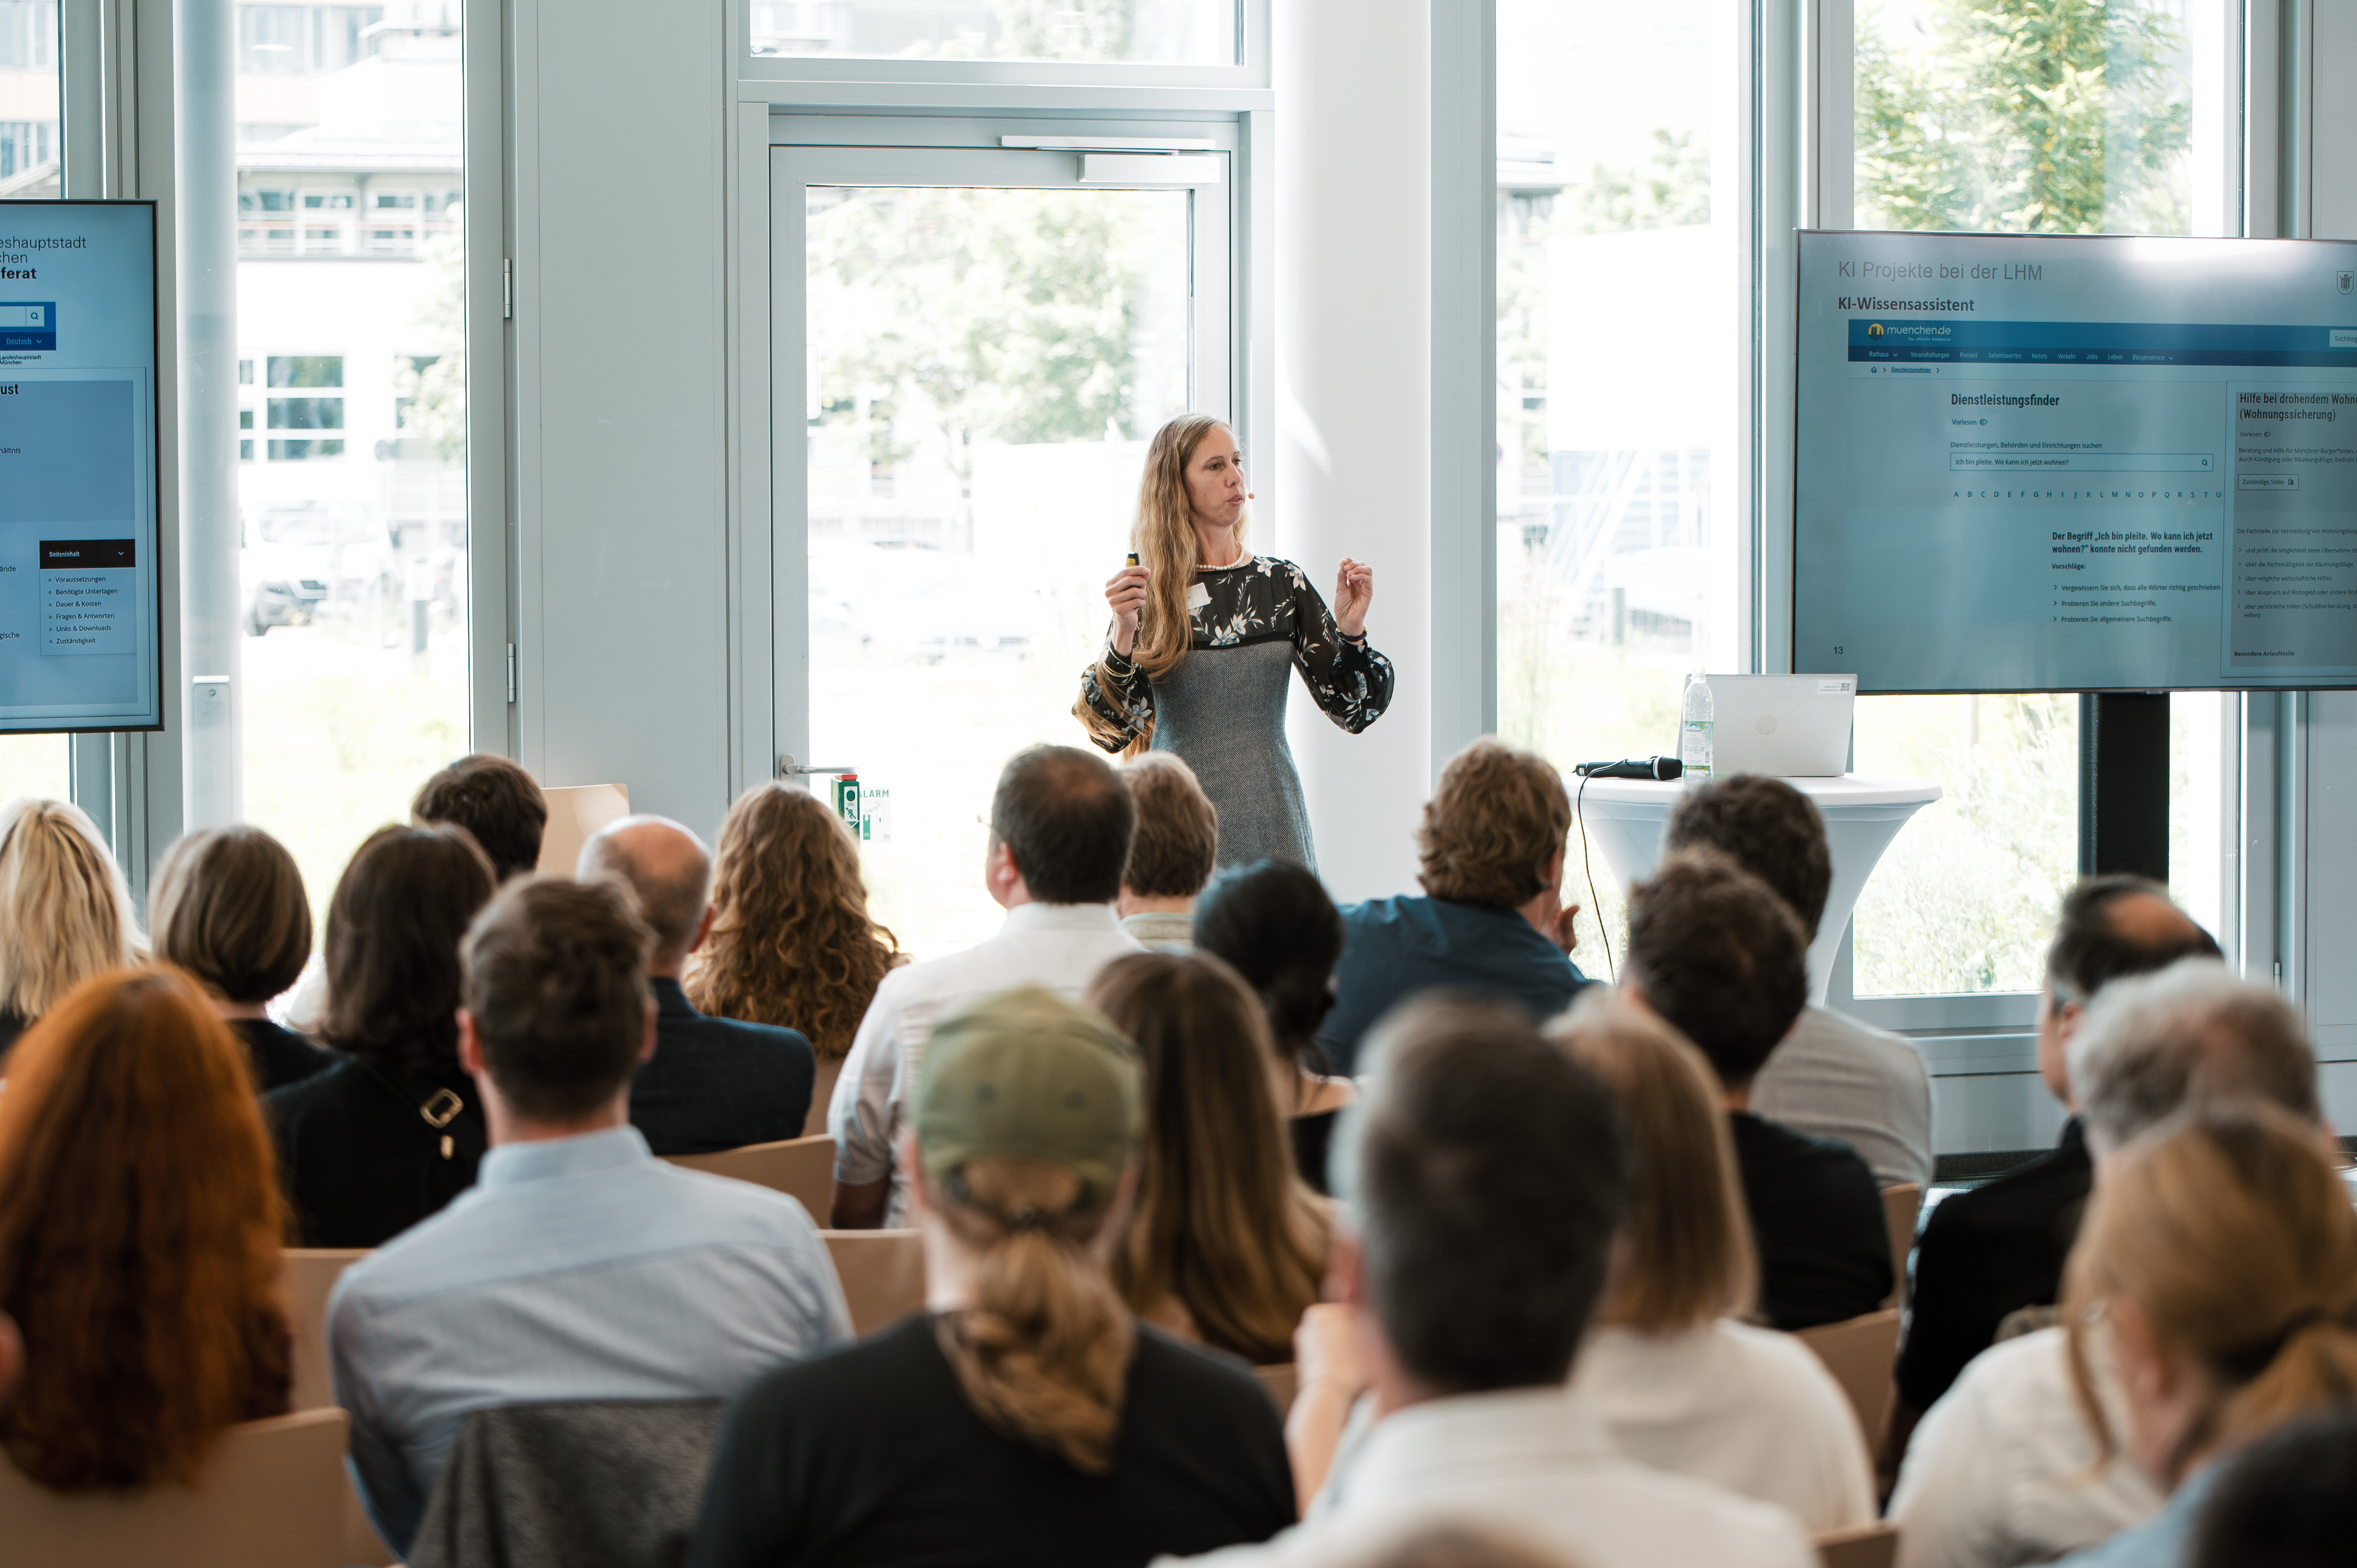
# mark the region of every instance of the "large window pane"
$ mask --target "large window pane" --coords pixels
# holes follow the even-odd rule
[[[942,60],[1006,60],[1230,65],[1237,59],[1238,0],[751,0],[751,51],[761,56],[813,55]]]
[[[402,8],[397,29],[383,27],[384,6],[244,4],[238,7],[239,304],[246,816],[289,843],[320,912],[350,850],[374,827],[403,817],[425,775],[468,749],[461,252],[461,119],[459,7],[436,4]]]
[[[916,953],[934,953],[991,935],[1001,917],[982,886],[985,827],[977,815],[1006,757],[1035,741],[1082,744],[1069,710],[1107,623],[1102,585],[1120,566],[1147,438],[1163,421],[1189,409],[1189,192],[812,188],[808,220],[810,681],[813,764],[858,768],[877,821],[864,854],[874,911]]]
[[[1684,671],[1749,669],[1740,616],[1749,532],[1738,418],[1741,360],[1732,346],[1749,339],[1749,277],[1741,256],[1751,197],[1737,106],[1749,12],[1722,0],[1637,6],[1592,0],[1500,0],[1498,14],[1498,675],[1500,731],[1566,768],[1581,759],[1670,752]],[[1713,345],[1707,353],[1664,353],[1661,313],[1634,302],[1673,300],[1680,340]],[[1594,926],[1583,916],[1581,960],[1602,970]],[[1598,875],[1609,923],[1619,896]]]
[[[2205,114],[2196,157],[2196,82],[2212,83],[2195,59],[2221,27],[2220,6],[2193,0],[1864,0],[1857,11],[1857,213],[1858,228],[2023,232],[2182,234],[2197,232],[2197,208],[2212,202],[2225,118]]]
[[[59,20],[59,0],[0,0],[0,199],[56,199],[60,193],[61,154]]]

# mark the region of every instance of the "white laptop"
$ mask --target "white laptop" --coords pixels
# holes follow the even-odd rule
[[[1857,684],[1855,674],[1709,674],[1714,711],[1713,768],[1717,777],[1742,772],[1790,778],[1837,777],[1847,771]]]

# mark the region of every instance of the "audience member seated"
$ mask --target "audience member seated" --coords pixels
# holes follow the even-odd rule
[[[1900,1568],[1992,1568],[2051,1559],[2147,1517],[2161,1506],[2161,1490],[2129,1454],[2105,1463],[2079,1412],[2064,1329],[2058,1326],[2005,1340],[1976,1357],[1925,1417],[1909,1449],[1889,1511],[1901,1528]],[[2237,983],[2216,961],[2189,960],[2158,975],[2116,982],[2085,1013],[2071,1041],[2067,1070],[2083,1112],[2098,1186],[2111,1178],[2103,1155],[2175,1117],[2244,1098],[2260,1100],[2300,1119],[2324,1142],[2314,1058],[2298,1013],[2269,987]],[[2087,1346],[2093,1383],[2115,1431],[2127,1419],[2125,1400],[2098,1338]]]
[[[860,1022],[887,972],[909,961],[890,931],[869,917],[857,846],[844,821],[806,789],[780,782],[755,785],[737,799],[722,824],[716,855],[712,929],[684,971],[683,988],[689,1002],[707,1016],[791,1028],[804,1036],[815,1052],[816,1072],[803,1134],[823,1133],[833,1091]]]
[[[237,825],[187,833],[166,852],[150,888],[151,936],[156,957],[184,969],[206,989],[213,1007],[245,1044],[259,1090],[264,1092],[307,1079],[335,1065],[336,1057],[268,1018],[264,1004],[291,988],[307,964],[312,946],[312,916],[300,871],[284,844],[260,828]]]
[[[1076,1001],[1105,962],[1141,948],[1120,926],[1114,906],[1134,827],[1135,810],[1126,780],[1099,757],[1074,747],[1039,746],[1019,754],[1004,768],[992,800],[985,870],[985,888],[1008,915],[1000,934],[968,950],[896,971],[879,985],[836,1085],[827,1122],[837,1144],[831,1223],[851,1229],[905,1224],[907,1179],[894,1170],[894,1153],[907,1122],[907,1102],[933,1022],[964,1004],[1013,988],[1039,987]]]
[[[2189,1568],[2345,1568],[2357,1535],[2357,1405],[2342,1403],[2259,1437],[2222,1465],[2202,1508],[2188,1559]]]
[[[1192,915],[1195,900],[1211,876],[1217,854],[1218,821],[1216,809],[1202,790],[1190,767],[1175,753],[1146,751],[1122,766],[1135,804],[1137,821],[1116,907],[1125,930],[1149,950],[1183,953],[1193,947]]]
[[[771,1367],[849,1337],[849,1316],[822,1240],[800,1205],[780,1193],[662,1164],[627,1119],[630,1075],[655,1046],[658,1018],[644,971],[652,938],[619,888],[542,878],[511,884],[467,933],[459,1053],[488,1116],[492,1145],[474,1190],[343,1274],[330,1301],[328,1336],[337,1401],[350,1413],[353,1473],[384,1541],[405,1552],[465,1417],[485,1408],[529,1402],[730,1398]]]
[[[412,822],[420,826],[452,824],[468,831],[488,857],[500,882],[533,874],[537,867],[547,818],[546,800],[530,772],[505,757],[478,752],[459,759],[429,778],[412,802]]]
[[[1766,884],[1716,850],[1691,849],[1663,858],[1652,878],[1631,889],[1623,986],[1631,997],[1680,1031],[1709,1061],[1723,1090],[1743,1193],[1760,1263],[1759,1308],[1768,1325],[1789,1331],[1841,1321],[1877,1310],[1889,1293],[1894,1276],[1885,1212],[1874,1176],[1862,1158],[1846,1144],[1797,1133],[1749,1109],[1749,1088],[1801,1013],[1808,993],[1805,931],[1799,918]]]
[[[1846,1144],[1865,1160],[1880,1184],[1929,1187],[1932,1177],[1931,1091],[1922,1057],[1910,1041],[1810,1004],[1751,1084],[1750,1106],[1758,1114],[1802,1133]],[[1768,885],[1797,914],[1808,940],[1816,939],[1831,881],[1831,858],[1822,817],[1809,798],[1780,778],[1746,774],[1721,779],[1683,796],[1672,813],[1663,840],[1665,853],[1697,846],[1718,849]]]
[[[1336,1154],[1341,1205],[1330,1283],[1356,1319],[1358,1354],[1372,1391],[1372,1424],[1340,1455],[1307,1521],[1263,1548],[1220,1554],[1212,1563],[1306,1565],[1356,1561],[1433,1521],[1468,1519],[1522,1536],[1594,1568],[1652,1568],[1664,1563],[1813,1565],[1811,1547],[1786,1511],[1621,1457],[1591,1402],[1565,1384],[1603,1289],[1628,1194],[1629,1148],[1610,1090],[1540,1034],[1523,1010],[1509,1003],[1430,999],[1409,1005],[1370,1036],[1367,1094]]]
[[[1547,1033],[1614,1090],[1635,1153],[1631,1202],[1621,1228],[1620,1267],[1574,1371],[1572,1389],[1598,1411],[1618,1452],[1635,1461],[1782,1507],[1813,1534],[1867,1524],[1878,1513],[1869,1458],[1849,1401],[1821,1360],[1797,1339],[1745,1324],[1759,1277],[1727,1126],[1711,1069],[1696,1051],[1660,1021],[1600,990],[1584,998]]]
[[[1577,907],[1562,903],[1565,847],[1573,814],[1559,773],[1542,758],[1485,736],[1448,761],[1425,807],[1416,842],[1423,895],[1377,898],[1343,908],[1347,940],[1336,976],[1336,1001],[1318,1035],[1332,1071],[1356,1077],[1361,1038],[1398,1003],[1435,987],[1511,1000],[1540,1022],[1563,1011],[1587,980],[1569,959]]]
[[[1277,1416],[1260,1383],[1242,1368],[1166,1337],[1132,1316],[1101,1266],[1114,1220],[1134,1186],[1141,1119],[1135,1053],[1100,1019],[1038,989],[1000,995],[944,1018],[932,1032],[908,1112],[913,1133],[899,1150],[926,1251],[930,1309],[842,1350],[770,1374],[738,1402],[720,1439],[690,1561],[694,1568],[809,1563],[1137,1567],[1158,1556],[1264,1540],[1293,1519],[1293,1495]]]
[[[2266,1104],[2224,1105],[2151,1133],[2110,1156],[2066,1270],[2064,1306],[2074,1391],[2103,1459],[2124,1447],[2171,1493],[2162,1512],[2061,1562],[2074,1568],[2180,1568],[2221,1455],[2294,1418],[2357,1399],[2357,1216],[2311,1122]],[[2128,1414],[2115,1428],[2093,1393],[2088,1341],[2103,1335]]]
[[[809,1041],[791,1029],[705,1016],[690,1004],[678,980],[684,961],[707,937],[714,918],[708,901],[713,865],[700,840],[680,824],[656,816],[631,816],[605,826],[584,845],[576,867],[583,881],[611,876],[629,888],[655,939],[648,971],[658,1008],[657,1047],[653,1058],[637,1071],[630,1094],[630,1118],[657,1155],[702,1154],[802,1136],[810,1107],[815,1061]]]
[[[1277,1064],[1259,1003],[1230,968],[1215,957],[1148,952],[1116,959],[1101,972],[1086,999],[1137,1046],[1142,1071],[1145,1131],[1136,1197],[1111,1257],[1111,1277],[1133,1311],[1158,1326],[1263,1365],[1290,1361],[1294,1331],[1306,1309],[1318,1301],[1328,1259],[1329,1220],[1325,1204],[1299,1179],[1272,1081]]]
[[[1999,1322],[2019,1308],[2052,1305],[2058,1298],[2062,1270],[2093,1177],[2080,1123],[2073,1114],[2055,1150],[1976,1188],[1953,1194],[1931,1212],[1918,1246],[1908,1332],[1900,1351],[1889,1463],[1896,1469],[1918,1417],[1943,1395],[1968,1362],[1991,1344]],[[2074,1105],[2066,1052],[2086,1008],[2112,981],[2162,970],[2188,956],[2219,954],[2214,941],[2170,903],[2164,888],[2141,877],[2110,875],[2084,880],[2065,898],[2046,961],[2038,1023],[2038,1062],[2046,1088],[2067,1110]]]
[[[303,1246],[373,1248],[437,1210],[472,1183],[488,1139],[482,1107],[457,1057],[460,938],[496,889],[491,864],[463,829],[386,827],[365,841],[344,871],[331,898],[326,934],[327,1014],[323,1035],[347,1058],[322,1073],[270,1093],[264,1101],[277,1141],[279,1165]]]
[[[91,975],[143,962],[146,951],[127,886],[94,823],[78,808],[64,801],[23,798],[0,808],[0,1069],[5,1068],[13,1041],[57,1001]]]
[[[213,1444],[231,1425],[285,1412],[291,1383],[290,1332],[277,1295],[284,1211],[242,1047],[188,977],[161,970],[103,974],[62,997],[21,1039],[0,1109],[0,1311],[20,1326],[24,1360],[12,1400],[0,1402],[0,1444],[27,1477],[62,1493],[193,1482]]]
[[[1333,973],[1345,941],[1341,918],[1316,875],[1288,862],[1265,859],[1220,875],[1199,900],[1195,918],[1198,948],[1226,961],[1259,994],[1279,1071],[1278,1104],[1287,1117],[1296,1164],[1304,1179],[1320,1195],[1329,1191],[1329,1150],[1341,1111],[1356,1099],[1351,1079],[1323,1075],[1326,1059],[1316,1034],[1334,1002]]]

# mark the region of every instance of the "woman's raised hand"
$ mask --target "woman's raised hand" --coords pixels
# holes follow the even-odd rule
[[[1105,597],[1114,618],[1114,645],[1115,651],[1126,658],[1131,654],[1147,593],[1150,568],[1143,565],[1127,565],[1109,579],[1105,588]]]
[[[1336,623],[1342,635],[1355,639],[1363,635],[1365,618],[1372,602],[1373,581],[1372,567],[1346,556],[1340,564],[1336,581],[1333,607]]]

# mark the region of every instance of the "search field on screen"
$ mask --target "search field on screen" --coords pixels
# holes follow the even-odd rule
[[[2216,473],[2215,455],[2194,453],[2138,454],[2092,452],[1985,452],[1959,451],[1951,453],[1951,471],[2028,471],[2103,473]]]

